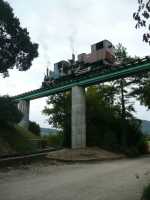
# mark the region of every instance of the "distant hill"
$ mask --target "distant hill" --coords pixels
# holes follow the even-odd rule
[[[142,120],[141,128],[144,134],[149,134],[150,136],[150,121],[146,120]],[[52,134],[56,134],[57,130],[58,129],[52,128],[41,128],[41,134],[43,135]]]
[[[141,128],[144,134],[149,134],[150,136],[150,121],[144,120],[142,120]]]
[[[43,135],[52,134],[56,134],[57,130],[58,129],[52,128],[41,128],[41,134]]]

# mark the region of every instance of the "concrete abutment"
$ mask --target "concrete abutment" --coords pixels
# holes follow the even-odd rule
[[[20,100],[18,104],[18,109],[22,112],[23,116],[23,117],[20,123],[18,124],[21,126],[25,128],[28,128],[29,124],[29,117],[30,105],[30,101],[28,100]]]

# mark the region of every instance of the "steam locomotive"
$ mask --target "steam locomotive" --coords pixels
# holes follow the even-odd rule
[[[111,68],[115,62],[115,56],[114,47],[111,42],[107,40],[102,41],[95,44],[91,45],[91,53],[88,54],[84,53],[78,55],[77,60],[75,60],[75,55],[73,54],[71,59],[67,61],[63,60],[59,62],[54,64],[54,71],[52,71],[47,68],[47,71],[42,84],[42,87],[45,87],[55,83],[61,80],[71,79],[72,78],[78,76],[82,76],[88,73],[93,72],[97,70],[104,70],[107,68]]]

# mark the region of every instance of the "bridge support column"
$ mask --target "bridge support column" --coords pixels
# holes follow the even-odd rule
[[[76,148],[85,148],[86,146],[86,110],[85,93],[85,89],[82,87],[76,86],[72,88],[72,140],[71,147],[75,149]]]
[[[28,100],[21,100],[18,104],[18,109],[22,112],[23,116],[22,120],[21,121],[19,124],[21,126],[25,128],[28,128],[29,124],[29,115],[30,105],[30,101]]]

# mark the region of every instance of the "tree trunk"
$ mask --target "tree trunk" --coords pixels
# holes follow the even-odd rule
[[[64,139],[63,146],[67,148],[70,148],[71,146],[71,121],[70,108],[71,110],[70,102],[68,100],[68,96],[65,92],[64,95],[64,111],[65,115],[64,120],[64,129],[63,131],[64,135]]]
[[[121,79],[120,83],[121,93],[121,113],[122,111],[121,115],[122,121],[121,119],[122,123],[122,135],[121,140],[123,150],[124,149],[126,149],[127,143],[126,128],[125,124],[126,116],[125,101],[124,92],[124,79]]]

